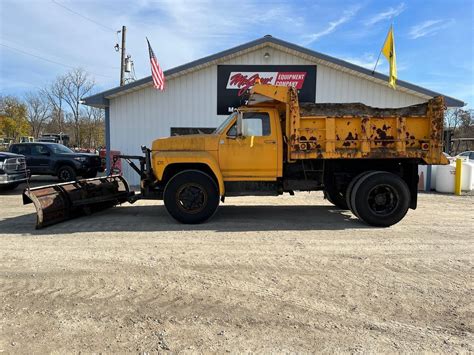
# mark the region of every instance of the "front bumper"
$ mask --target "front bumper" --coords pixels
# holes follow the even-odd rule
[[[4,185],[14,183],[19,183],[28,180],[29,176],[29,171],[22,171],[24,172],[14,173],[9,173],[1,174],[0,177],[0,185]]]

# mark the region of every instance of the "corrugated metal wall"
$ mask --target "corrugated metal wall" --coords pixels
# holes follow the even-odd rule
[[[159,137],[167,137],[170,133],[170,127],[216,127],[225,116],[216,116],[217,104],[217,65],[213,66],[167,80],[166,90],[162,92],[149,87],[110,99],[111,149],[120,151],[125,154],[141,154],[140,145],[150,146],[152,141]],[[316,102],[361,102],[371,106],[386,107],[397,107],[415,104],[426,101],[426,99],[399,91],[395,91],[384,85],[320,64],[299,57],[279,50],[272,47],[265,47],[233,58],[219,64],[248,64],[317,65],[316,94]],[[139,183],[138,175],[127,166],[124,166],[124,176],[134,186]],[[270,54],[270,59],[263,59],[266,52]]]

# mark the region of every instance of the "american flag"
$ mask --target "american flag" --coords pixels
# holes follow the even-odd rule
[[[155,89],[164,90],[165,86],[165,78],[162,70],[158,62],[149,42],[147,38],[150,59],[152,76]]]

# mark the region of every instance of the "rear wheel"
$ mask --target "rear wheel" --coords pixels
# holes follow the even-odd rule
[[[361,177],[355,184],[352,190],[351,197],[351,206],[354,213],[362,220],[368,224],[381,227],[387,227],[397,223],[405,216],[408,210],[410,201],[410,191],[405,181],[398,176],[392,173],[379,171],[369,173]]]
[[[204,222],[214,214],[219,204],[219,191],[216,182],[207,174],[198,170],[185,170],[172,177],[167,184],[164,191],[164,204],[171,216],[182,223],[189,224],[195,224]]]
[[[349,209],[347,204],[346,201],[346,197],[344,192],[342,191],[337,191],[334,187],[328,186],[324,191],[324,195],[327,200],[334,205],[339,208],[345,210]]]
[[[353,189],[355,185],[360,179],[361,178],[367,174],[374,172],[372,171],[365,171],[354,177],[349,184],[346,190],[345,195],[346,202],[348,209],[349,209],[355,214],[352,208],[351,203],[351,196]]]
[[[57,175],[59,179],[60,180],[64,182],[77,180],[76,179],[76,172],[72,167],[68,166],[63,166],[58,169]]]

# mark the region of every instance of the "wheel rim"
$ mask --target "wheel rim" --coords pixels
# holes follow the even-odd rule
[[[66,181],[70,179],[71,176],[68,170],[65,169],[60,172],[60,176],[62,180],[66,180]]]
[[[370,190],[368,194],[368,205],[372,212],[376,214],[381,216],[385,216],[389,215],[398,207],[399,203],[399,199],[397,191],[391,186],[387,185],[377,185]]]
[[[200,185],[196,183],[188,183],[181,186],[178,190],[176,194],[176,199],[178,207],[183,211],[187,213],[195,214],[201,212],[207,204],[207,193],[204,188]]]

